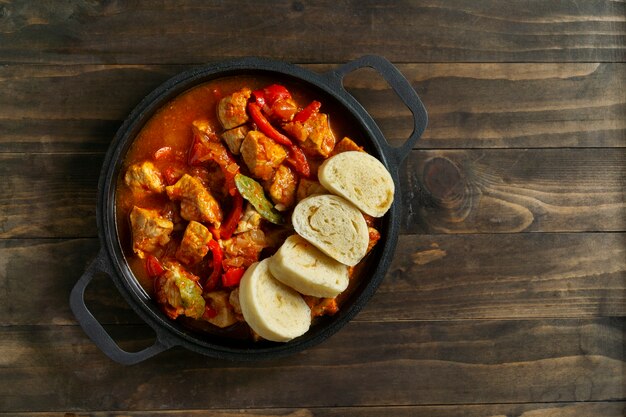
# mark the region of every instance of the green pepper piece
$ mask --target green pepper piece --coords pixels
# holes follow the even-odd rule
[[[251,178],[239,173],[235,174],[235,184],[239,192],[244,198],[250,202],[262,217],[275,224],[283,224],[284,220],[282,216],[274,207],[270,201],[266,198],[262,187],[258,182]]]
[[[198,319],[204,314],[205,308],[205,301],[202,296],[202,290],[198,284],[188,276],[194,276],[186,271],[181,265],[176,262],[169,262],[164,266],[167,270],[165,273],[166,281],[164,285],[164,291],[168,303],[176,310],[180,308],[184,310],[183,315]]]
[[[202,291],[196,283],[186,277],[180,276],[176,276],[174,283],[179,289],[183,308],[185,309],[184,315],[194,318],[200,318],[204,312],[205,308],[205,301],[202,297]]]

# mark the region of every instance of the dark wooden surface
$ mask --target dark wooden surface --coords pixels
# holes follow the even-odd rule
[[[186,1],[0,1],[0,416],[218,416],[361,417],[406,416],[506,416],[545,417],[624,416],[626,408],[626,201],[626,2],[605,0],[523,1],[488,0],[226,2]],[[429,111],[430,125],[401,170],[404,212],[399,246],[382,286],[358,317],[323,344],[290,357],[259,363],[220,362],[176,347],[133,367],[117,365],[102,354],[77,325],[68,306],[69,291],[99,251],[95,215],[97,179],[104,154],[120,123],[145,94],[176,73],[212,61],[250,55],[282,59],[321,73],[367,53],[382,54],[395,63],[420,95]],[[135,316],[106,276],[97,276],[85,296],[96,317],[125,349],[138,349],[152,343],[153,332]],[[410,133],[411,115],[374,71],[360,70],[348,76],[345,87],[367,107],[391,143],[398,144]]]

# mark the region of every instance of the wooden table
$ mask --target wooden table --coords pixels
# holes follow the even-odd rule
[[[562,1],[430,0],[382,3],[354,1],[231,2],[13,1],[0,1],[0,411],[2,415],[187,416],[534,416],[623,416],[626,403],[624,337],[626,309],[626,4],[622,1]],[[69,291],[99,250],[95,214],[98,172],[110,141],[126,115],[151,90],[181,70],[227,58],[255,55],[296,63],[314,71],[324,72],[365,54],[381,54],[396,64],[421,96],[430,114],[430,124],[402,171],[404,217],[398,250],[383,285],[358,317],[323,344],[288,358],[256,363],[220,362],[176,347],[136,366],[120,366],[103,355],[78,326],[68,307]],[[102,275],[89,287],[86,302],[123,348],[138,349],[151,343],[153,336],[121,298],[108,278]],[[347,86],[372,114],[392,143],[399,143],[410,134],[411,117],[382,79],[365,69],[348,77]]]

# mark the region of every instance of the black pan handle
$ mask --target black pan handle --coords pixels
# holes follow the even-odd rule
[[[391,62],[381,56],[373,55],[367,55],[347,63],[335,70],[328,73],[327,77],[340,88],[347,92],[343,85],[344,78],[347,74],[360,68],[368,67],[372,68],[382,75],[383,77],[412,113],[413,117],[414,125],[413,131],[407,140],[400,147],[392,147],[386,142],[381,144],[397,165],[398,167],[404,159],[408,156],[411,150],[426,128],[428,121],[427,113],[425,108],[419,97],[409,82]]]
[[[136,352],[128,352],[120,348],[88,309],[85,303],[84,294],[86,288],[94,277],[96,273],[101,272],[111,276],[112,272],[108,263],[105,251],[102,248],[97,257],[91,264],[72,289],[70,297],[70,307],[78,322],[85,332],[98,347],[104,353],[113,360],[124,365],[131,365],[145,360],[171,347],[171,344],[165,342],[164,338],[160,337],[158,333],[155,343],[151,346],[143,350]]]

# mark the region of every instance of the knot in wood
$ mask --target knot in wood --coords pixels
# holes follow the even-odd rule
[[[433,201],[439,209],[444,209],[439,214],[446,218],[447,221],[457,222],[465,219],[471,210],[472,206],[472,193],[466,176],[461,169],[455,162],[448,158],[443,156],[436,156],[426,161],[423,170],[423,182],[427,192],[431,195]]]
[[[444,202],[452,200],[456,200],[463,197],[466,186],[464,178],[458,166],[448,158],[444,157],[435,157],[425,162],[423,173],[424,185],[428,191],[435,200],[439,202]]]

